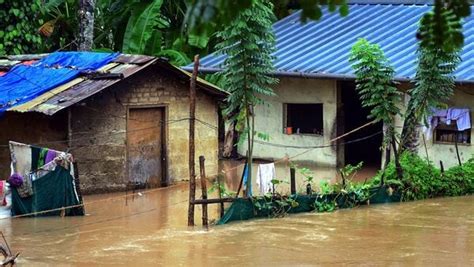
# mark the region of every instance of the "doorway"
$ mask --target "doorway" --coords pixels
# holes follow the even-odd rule
[[[344,138],[344,164],[348,164],[355,165],[362,161],[363,163],[364,169],[372,169],[376,170],[380,168],[381,164],[382,154],[380,149],[383,138],[383,134],[378,134],[372,137],[365,139],[365,138],[382,131],[383,125],[381,122],[369,126],[349,135],[348,137]],[[339,117],[342,120],[344,132],[348,132],[369,122],[368,116],[370,113],[370,109],[362,107],[358,94],[356,90],[356,86],[354,82],[345,81],[339,83],[342,110],[343,116]],[[347,144],[347,142],[355,141],[352,143]]]
[[[166,185],[165,143],[164,132],[165,111],[165,107],[152,107],[150,108],[131,108],[128,110],[127,129],[127,156],[128,182],[141,187],[157,187]]]

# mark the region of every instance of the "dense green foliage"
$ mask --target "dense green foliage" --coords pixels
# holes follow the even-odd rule
[[[249,165],[248,189],[250,188],[253,145],[253,141],[255,136],[254,119],[254,107],[262,102],[262,96],[270,96],[274,94],[270,86],[278,81],[270,76],[273,70],[273,64],[272,64],[275,38],[272,29],[272,24],[275,19],[272,10],[272,5],[269,1],[263,0],[259,0],[254,3],[248,8],[239,13],[237,17],[222,31],[216,34],[221,41],[217,46],[219,53],[224,54],[228,57],[224,61],[225,69],[222,73],[224,81],[225,88],[231,93],[227,100],[227,105],[225,112],[229,120],[235,122],[239,125],[238,130],[246,133],[248,143]]]
[[[174,64],[185,65],[191,61],[187,55],[200,52],[206,47],[208,39],[193,35],[184,35],[181,27],[184,17],[186,8],[184,0],[175,1],[167,0],[96,0],[94,35],[94,50],[121,51],[127,53],[142,54],[168,57]],[[46,22],[44,26],[48,26],[51,30],[51,36],[44,36],[54,50],[72,44],[67,49],[75,49],[78,32],[78,25],[77,18],[78,6],[76,0],[50,0],[44,5]]]
[[[427,49],[437,48],[447,52],[454,51],[462,48],[464,41],[461,22],[463,18],[467,17],[471,14],[470,4],[474,3],[472,0],[435,0],[434,3],[433,11],[427,13],[422,17],[418,34],[421,41],[421,46]]]
[[[474,157],[461,166],[452,167],[443,173],[430,162],[412,153],[406,152],[401,155],[401,163],[404,173],[402,180],[396,179],[396,173],[394,164],[392,163],[388,166],[385,172],[386,184],[402,192],[403,201],[423,199],[444,196],[459,196],[474,193]],[[374,178],[373,183],[377,185],[381,173]]]
[[[448,196],[462,196],[474,193],[474,156],[461,166],[452,167],[443,173],[430,162],[410,152],[404,152],[400,159],[403,170],[403,177],[399,180],[395,164],[391,161],[385,171],[381,171],[374,177],[363,182],[354,182],[352,178],[361,165],[344,167],[345,174],[348,178],[345,185],[339,183],[331,184],[326,180],[322,180],[317,187],[313,185],[317,190],[310,195],[304,197],[313,199],[310,209],[319,212],[329,212],[341,208],[348,208],[369,203],[372,198],[382,197],[382,202],[386,202],[388,198],[398,199],[395,201],[409,201]],[[283,196],[277,193],[252,198],[255,209],[271,217],[282,217],[293,209],[298,208],[301,193],[293,196]],[[293,165],[302,174],[306,177],[311,177],[308,182],[312,184],[312,173],[306,169],[299,169]],[[380,181],[383,175],[386,180],[385,185],[381,188]]]
[[[396,87],[394,83],[394,69],[389,63],[379,45],[370,43],[364,39],[359,39],[353,47],[351,51],[350,62],[352,62],[352,67],[355,71],[356,79],[356,89],[358,92],[363,106],[371,109],[369,117],[378,121],[382,121],[387,127],[387,131],[385,132],[384,145],[389,145],[394,133],[394,116],[400,114],[400,110],[398,107],[401,102],[401,94]]]
[[[401,143],[402,149],[407,149],[413,152],[417,151],[419,133],[418,128],[419,124],[424,122],[427,125],[426,117],[430,115],[433,108],[438,108],[443,106],[452,95],[455,86],[453,73],[460,61],[459,50],[454,50],[446,51],[441,48],[433,47],[424,47],[420,45],[417,52],[418,58],[417,72],[414,80],[415,84],[414,88],[409,91],[410,98],[405,115],[405,120],[402,134]]]
[[[37,31],[39,26],[42,24],[41,13],[41,0],[35,0],[25,1],[21,0],[0,0],[0,55],[11,54],[19,54],[39,51],[41,49],[43,42]]]

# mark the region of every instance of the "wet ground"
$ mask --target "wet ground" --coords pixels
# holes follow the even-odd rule
[[[198,226],[193,229],[186,227],[188,184],[180,184],[168,188],[156,190],[139,196],[124,198],[125,193],[108,195],[89,196],[85,199],[87,216],[60,218],[29,218],[0,220],[0,228],[5,234],[13,250],[22,252],[18,266],[96,266],[100,265],[153,266],[161,265],[176,266],[234,266],[241,265],[264,266],[315,265],[339,265],[442,266],[474,266],[474,196],[437,199],[407,203],[365,206],[349,210],[342,210],[331,213],[310,213],[293,215],[278,219],[263,219],[212,227],[207,232]],[[215,219],[218,213],[215,205],[210,207],[211,217]],[[200,209],[196,209],[196,222],[200,223]]]

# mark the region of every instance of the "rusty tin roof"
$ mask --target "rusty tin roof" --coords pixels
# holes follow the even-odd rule
[[[81,101],[105,89],[114,84],[119,82],[144,69],[151,65],[156,64],[163,68],[168,70],[175,74],[178,79],[190,79],[191,74],[169,63],[167,59],[141,55],[136,55],[122,54],[112,62],[99,69],[100,72],[106,73],[111,75],[116,74],[114,78],[98,76],[94,78],[83,76],[78,77],[55,88],[25,103],[10,108],[6,111],[25,112],[40,112],[48,115],[52,115]],[[22,55],[8,56],[0,59],[0,76],[17,64],[30,64],[46,56],[48,54],[36,54],[34,55]],[[223,99],[228,93],[216,86],[204,80],[199,78],[197,82],[197,87],[216,98]]]

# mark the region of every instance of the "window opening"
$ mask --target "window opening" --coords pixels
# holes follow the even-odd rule
[[[439,123],[437,127],[435,129],[435,142],[442,143],[454,143],[456,142],[460,144],[470,144],[471,142],[471,129],[462,130],[462,131],[458,130],[457,127],[456,120],[449,125],[445,123]]]
[[[323,135],[323,104],[285,104],[286,117],[285,120],[285,126],[284,124],[286,134],[310,134]]]

